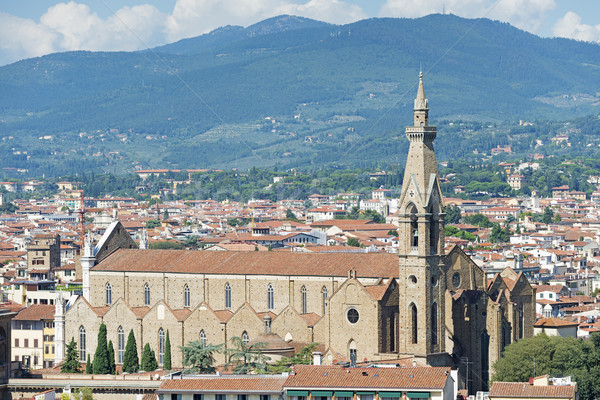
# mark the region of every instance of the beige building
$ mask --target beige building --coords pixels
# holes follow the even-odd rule
[[[40,369],[45,367],[44,360],[44,321],[52,321],[54,314],[55,306],[51,305],[41,305],[37,304],[21,310],[12,320],[12,355],[13,361],[18,361],[26,369]]]
[[[56,362],[64,357],[64,343],[73,338],[77,341],[82,361],[95,350],[99,324],[106,323],[109,339],[115,343],[118,364],[122,361],[126,337],[133,329],[140,354],[143,345],[148,342],[163,363],[165,333],[169,330],[174,367],[181,367],[181,355],[176,346],[195,340],[208,343],[228,345],[234,335],[249,341],[258,340],[267,331],[295,344],[318,342],[324,345],[323,363],[392,360],[415,358],[430,365],[459,368],[459,387],[468,386],[469,392],[486,389],[491,364],[498,359],[505,346],[523,337],[532,336],[535,313],[535,293],[524,276],[507,268],[488,284],[485,274],[460,248],[444,249],[444,208],[433,144],[437,129],[428,125],[428,105],[421,76],[414,112],[414,124],[405,129],[410,145],[398,213],[399,254],[264,252],[214,252],[159,250],[139,250],[119,223],[113,224],[95,248],[88,239],[82,260],[83,296],[70,303],[67,311],[57,305],[56,330]],[[470,379],[466,382],[468,364]]]

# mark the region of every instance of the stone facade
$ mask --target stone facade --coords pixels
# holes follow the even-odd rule
[[[411,357],[420,358],[431,365],[459,368],[460,386],[469,388],[469,392],[486,389],[491,366],[500,356],[504,347],[514,341],[532,335],[535,315],[535,294],[525,277],[507,268],[488,284],[484,273],[460,248],[444,249],[444,206],[433,145],[437,129],[428,125],[428,105],[421,76],[415,107],[414,126],[405,128],[410,144],[402,191],[399,201],[399,254],[312,254],[293,252],[214,252],[162,250],[136,250],[123,235],[120,223],[113,224],[101,242],[100,251],[107,251],[100,263],[91,252],[82,259],[85,298],[78,298],[65,314],[64,331],[65,342],[78,337],[82,325],[87,333],[86,351],[93,354],[99,324],[106,323],[109,339],[117,346],[119,328],[127,334],[133,328],[140,355],[143,344],[148,343],[159,355],[159,332],[169,331],[172,345],[173,367],[181,367],[181,354],[177,347],[193,340],[204,340],[208,343],[228,345],[232,337],[246,335],[250,341],[263,333],[265,316],[270,316],[272,333],[298,344],[316,342],[324,344],[324,363],[339,361],[388,360]],[[224,356],[219,355],[217,361],[224,362]]]

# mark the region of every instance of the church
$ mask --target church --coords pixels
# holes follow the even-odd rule
[[[504,347],[520,338],[532,336],[535,316],[535,293],[525,277],[508,268],[491,279],[457,246],[445,251],[444,207],[433,143],[438,131],[429,125],[428,106],[421,73],[414,105],[414,123],[405,130],[410,144],[399,205],[398,229],[400,241],[399,254],[264,252],[215,252],[187,250],[148,250],[144,237],[139,249],[119,222],[114,222],[96,246],[88,239],[82,259],[83,295],[56,305],[56,363],[64,358],[65,344],[74,338],[77,343],[81,361],[94,354],[100,323],[107,324],[108,339],[114,343],[117,364],[122,363],[127,335],[133,329],[140,354],[145,342],[155,351],[160,365],[164,362],[165,336],[169,332],[174,368],[181,367],[181,353],[177,347],[196,340],[205,343],[227,345],[235,335],[247,342],[267,340],[276,344],[282,351],[293,350],[295,343],[320,343],[323,350],[323,364],[411,359],[423,364],[458,368],[461,381],[458,386],[474,391],[486,390],[492,364],[499,358]],[[220,354],[216,360],[222,364],[226,359]]]

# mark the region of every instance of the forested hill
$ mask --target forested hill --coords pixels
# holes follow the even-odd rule
[[[141,52],[70,52],[29,59],[0,68],[0,137],[13,136],[12,143],[0,142],[0,150],[28,148],[36,157],[0,160],[0,166],[40,168],[47,158],[65,151],[68,160],[85,157],[85,163],[73,168],[94,168],[105,165],[129,165],[137,160],[142,166],[229,167],[280,163],[287,166],[344,161],[397,160],[398,145],[380,149],[409,122],[419,65],[426,74],[426,92],[430,102],[432,120],[449,119],[495,121],[543,118],[557,119],[597,112],[599,103],[597,89],[600,85],[600,45],[561,39],[544,39],[497,21],[465,19],[450,15],[432,15],[417,19],[371,19],[340,26],[285,15],[248,27],[225,27],[199,37]],[[86,143],[95,131],[106,131],[108,136],[98,142]],[[339,149],[347,149],[350,140],[352,152],[338,159]],[[40,136],[52,137],[40,143]]]

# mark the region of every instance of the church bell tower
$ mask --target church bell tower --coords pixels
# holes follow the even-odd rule
[[[420,72],[417,96],[414,102],[414,125],[406,127],[406,136],[410,143],[404,174],[402,190],[399,203],[399,284],[405,289],[400,291],[399,308],[399,353],[425,357],[431,354],[444,352],[444,307],[445,280],[443,275],[444,239],[444,208],[433,144],[437,132],[435,127],[429,126],[428,113],[428,104],[423,85],[423,74]]]

